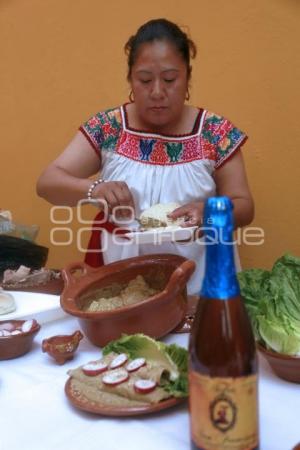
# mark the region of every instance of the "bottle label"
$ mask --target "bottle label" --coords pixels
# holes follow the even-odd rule
[[[194,371],[190,371],[189,376],[189,391],[192,438],[195,444],[200,448],[207,450],[247,450],[258,448],[258,426],[257,403],[257,375],[253,375],[244,377],[232,378],[211,377],[200,374]]]

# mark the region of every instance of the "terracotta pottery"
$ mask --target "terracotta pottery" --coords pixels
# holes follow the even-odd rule
[[[77,317],[82,329],[88,338],[93,344],[102,347],[112,340],[119,338],[123,334],[143,333],[155,338],[161,337],[169,333],[179,324],[186,314],[187,304],[186,284],[195,269],[195,263],[181,256],[169,254],[156,254],[136,257],[120,261],[94,269],[81,262],[71,264],[61,272],[66,284],[61,296],[61,305],[65,312]],[[116,283],[124,286],[138,275],[142,275],[151,287],[159,289],[159,293],[140,302],[129,306],[102,312],[91,312],[82,310],[95,290],[111,286]]]
[[[65,393],[70,402],[77,408],[84,411],[99,415],[120,417],[129,416],[133,416],[149,414],[160,412],[160,413],[169,408],[182,404],[188,400],[182,397],[177,398],[175,397],[171,397],[157,403],[138,406],[105,405],[96,400],[92,400],[87,397],[75,387],[71,376],[65,384]]]
[[[0,336],[0,360],[12,359],[24,355],[31,349],[34,338],[36,334],[37,334],[41,327],[36,320],[33,320],[32,328],[28,331],[17,334],[12,334],[5,336]],[[8,320],[0,322],[0,330],[8,329],[12,331],[20,328],[24,323],[29,321],[23,320]]]
[[[300,383],[300,357],[293,356],[277,353],[271,350],[268,350],[260,344],[256,344],[258,349],[267,361],[274,372],[277,376],[285,380],[296,383]]]
[[[76,330],[73,334],[69,335],[59,335],[53,336],[42,341],[42,351],[48,353],[52,357],[53,357],[58,364],[63,364],[74,357],[74,354],[78,347],[80,340],[84,337],[80,330]]]

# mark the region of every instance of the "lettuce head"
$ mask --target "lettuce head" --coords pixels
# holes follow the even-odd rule
[[[251,320],[256,339],[268,348],[280,353],[300,356],[300,258],[290,254],[286,254],[277,260],[270,271],[259,269],[249,269],[238,273],[238,277],[242,296],[244,299],[247,310]]]

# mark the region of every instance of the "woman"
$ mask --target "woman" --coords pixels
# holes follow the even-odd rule
[[[189,61],[196,56],[196,46],[177,25],[164,19],[150,20],[139,28],[136,34],[129,39],[125,47],[128,57],[128,80],[131,86],[130,103],[98,113],[81,126],[74,138],[64,151],[42,174],[37,185],[38,194],[54,204],[75,206],[80,200],[87,198],[99,199],[107,205],[110,213],[116,211],[115,217],[126,218],[133,207],[135,218],[144,210],[154,204],[176,202],[182,205],[169,216],[173,219],[184,218],[184,226],[201,225],[204,200],[212,195],[227,195],[232,199],[234,206],[235,223],[237,227],[249,224],[253,220],[254,209],[240,149],[247,137],[228,120],[215,114],[185,103],[189,98],[189,86],[192,68]],[[109,220],[104,226],[101,212],[96,219],[107,231],[100,234],[95,228],[88,248],[102,248],[101,253],[87,255],[86,261],[93,266],[141,254],[166,252],[180,254],[196,261],[197,268],[188,286],[189,293],[198,293],[203,275],[204,247],[195,242],[184,245],[172,242],[159,245],[128,245],[121,236],[115,245],[115,237],[111,234],[115,226]],[[100,171],[102,178],[93,182],[88,178]]]

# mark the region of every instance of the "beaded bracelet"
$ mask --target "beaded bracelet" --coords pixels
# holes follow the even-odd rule
[[[100,178],[97,180],[96,180],[93,182],[88,190],[87,195],[87,199],[90,200],[92,199],[92,194],[94,190],[97,186],[98,185],[104,182],[104,180]]]

